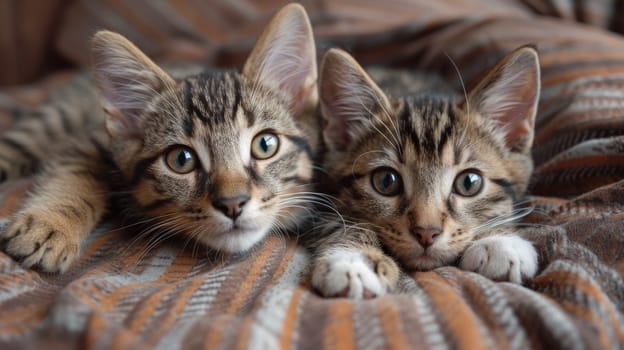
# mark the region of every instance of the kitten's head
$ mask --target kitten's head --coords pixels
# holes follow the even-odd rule
[[[398,99],[386,96],[381,90],[349,55],[339,50],[330,50],[324,57],[319,80],[321,108],[325,121],[324,136],[328,149],[325,167],[338,186],[336,204],[346,217],[375,231],[383,245],[408,269],[429,269],[454,262],[474,238],[514,219],[514,205],[524,194],[532,169],[530,150],[533,139],[533,127],[540,87],[540,73],[537,53],[532,47],[523,47],[503,58],[467,96],[467,100],[430,95],[405,97]]]
[[[107,116],[106,126],[111,138],[113,156],[125,179],[141,215],[154,219],[149,223],[160,232],[184,234],[217,250],[235,253],[245,251],[264,238],[270,230],[292,228],[303,216],[300,210],[307,205],[304,196],[312,171],[312,160],[316,146],[313,112],[317,102],[315,49],[310,23],[301,5],[288,5],[275,16],[256,44],[241,73],[235,72],[208,72],[177,81],[156,65],[123,36],[107,31],[97,33],[92,41],[96,77]]]

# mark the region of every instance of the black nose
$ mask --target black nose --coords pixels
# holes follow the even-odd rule
[[[235,219],[242,213],[243,207],[246,204],[250,198],[250,196],[246,194],[235,195],[237,196],[227,197],[219,197],[213,202],[213,206],[218,210],[231,219]]]
[[[415,227],[411,232],[414,237],[422,247],[426,249],[434,243],[441,234],[442,232],[441,228],[437,227]]]

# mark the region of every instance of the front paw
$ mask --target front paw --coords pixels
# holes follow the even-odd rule
[[[538,266],[536,250],[530,242],[518,236],[511,235],[507,236],[493,236],[480,239],[474,242],[464,253],[460,263],[460,267],[465,270],[477,272],[491,279],[509,281],[515,283],[521,284],[523,278],[531,278],[535,276]]]
[[[384,295],[396,285],[398,278],[398,267],[394,261],[381,253],[375,254],[344,249],[337,249],[317,260],[312,275],[312,284],[324,297],[346,297],[354,299],[368,299]]]
[[[64,272],[75,261],[79,254],[81,234],[72,233],[67,227],[53,224],[54,220],[46,220],[45,216],[40,213],[35,214],[21,213],[0,233],[0,238],[5,252],[27,268],[35,266],[46,272]]]

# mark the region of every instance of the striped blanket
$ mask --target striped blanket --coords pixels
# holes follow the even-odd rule
[[[460,87],[454,62],[467,85],[474,84],[481,73],[513,48],[526,43],[537,43],[543,67],[543,88],[536,125],[534,153],[536,168],[530,190],[537,210],[527,219],[539,254],[540,273],[523,286],[496,282],[451,266],[402,276],[396,293],[372,300],[323,299],[311,290],[308,271],[309,255],[291,239],[272,237],[248,255],[232,257],[206,256],[196,247],[173,241],[152,247],[136,239],[132,227],[122,227],[111,217],[91,235],[82,260],[65,275],[52,275],[24,269],[0,252],[0,348],[210,349],[277,348],[318,349],[419,349],[531,349],[616,349],[624,347],[624,83],[624,36],[624,0],[562,0],[316,1],[305,1],[321,49],[335,45],[349,49],[360,62],[423,69],[440,73]],[[87,64],[86,38],[98,26],[123,32],[151,55],[163,59],[198,59],[216,66],[240,65],[263,25],[283,1],[269,1],[256,4],[242,0],[202,2],[187,0],[148,1],[80,0],[65,11],[54,44],[59,54],[78,66]],[[31,87],[0,90],[0,105],[35,104],[64,80],[59,76]],[[0,186],[0,219],[9,218],[31,185],[29,178]],[[8,113],[0,114],[0,128],[11,124]]]

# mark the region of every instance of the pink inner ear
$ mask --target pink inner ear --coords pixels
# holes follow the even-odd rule
[[[532,123],[530,122],[531,118],[526,118],[527,115],[531,115],[532,106],[528,108],[527,104],[524,103],[505,112],[504,115],[510,118],[503,118],[500,120],[506,131],[506,140],[507,146],[514,150],[519,150],[525,147],[530,140],[533,129]]]
[[[519,151],[531,146],[534,123],[535,108],[536,108],[535,102],[537,98],[535,86],[536,86],[535,77],[529,75],[523,85],[518,86],[510,93],[515,95],[513,98],[519,102],[509,104],[506,109],[498,116],[499,123],[502,124],[506,131],[506,144],[513,150]]]
[[[290,109],[294,116],[298,116],[302,114],[306,106],[315,101],[310,101],[313,97],[314,89],[316,89],[316,84],[315,79],[311,79],[310,76],[315,73],[310,72],[309,65],[289,79],[285,79],[279,86],[280,90],[283,91],[290,96]],[[311,63],[315,65],[315,62]]]
[[[514,152],[527,152],[532,145],[534,121],[540,88],[539,64],[535,52],[522,48],[503,59],[476,89],[472,95],[477,108],[486,118],[495,121],[505,135],[506,144]]]

